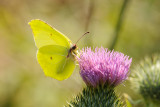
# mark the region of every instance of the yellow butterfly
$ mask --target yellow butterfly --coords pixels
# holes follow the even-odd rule
[[[78,54],[77,50],[77,46],[72,44],[72,42],[64,35],[46,23],[38,19],[34,20],[31,20],[29,23],[30,26],[33,31],[35,43],[38,49],[37,55],[37,59],[45,74],[47,76],[54,78],[58,80],[62,80],[66,79],[71,75],[75,68],[75,56],[73,56]]]

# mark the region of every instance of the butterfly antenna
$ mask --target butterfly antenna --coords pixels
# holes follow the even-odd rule
[[[79,38],[75,44],[77,44],[82,37],[89,33],[90,32],[87,32],[85,33]]]

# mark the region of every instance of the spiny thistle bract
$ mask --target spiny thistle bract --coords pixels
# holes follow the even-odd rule
[[[83,89],[82,93],[75,97],[74,101],[71,101],[69,106],[72,107],[119,107],[123,104],[122,103],[115,94],[114,90],[115,86],[119,85],[121,83],[125,80],[127,79],[129,73],[129,69],[132,61],[131,57],[129,60],[129,56],[125,56],[124,54],[119,52],[109,51],[106,49],[102,47],[100,48],[95,48],[95,51],[92,51],[91,48],[87,48],[83,49],[80,53],[80,55],[77,59],[79,63],[80,69],[80,74],[84,82],[86,83],[87,87]]]
[[[159,107],[158,105],[160,105],[160,55],[154,55],[151,57],[147,57],[136,66],[135,67],[132,71],[132,73],[133,73],[131,78],[130,79],[131,82],[134,90],[142,95],[144,99],[146,104],[148,105],[149,104],[154,104],[155,107],[157,105]]]
[[[114,89],[110,87],[111,88],[103,86],[98,86],[97,88],[91,87],[87,87],[83,89],[82,93],[77,96],[76,96],[74,100],[70,102],[69,107],[122,107],[123,103],[124,102],[121,102],[115,94]]]

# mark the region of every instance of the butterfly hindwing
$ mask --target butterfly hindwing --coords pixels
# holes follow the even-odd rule
[[[71,75],[74,70],[75,66],[75,63],[73,59],[69,57],[67,57],[68,52],[66,51],[67,49],[65,47],[61,46],[48,45],[50,46],[45,46],[39,49],[37,53],[37,57],[38,61],[42,68],[46,76],[49,76],[58,80],[63,80],[67,78]]]

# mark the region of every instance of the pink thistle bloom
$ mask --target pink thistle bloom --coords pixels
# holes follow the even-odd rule
[[[80,69],[80,74],[85,83],[89,86],[97,87],[99,85],[104,85],[106,84],[110,86],[116,86],[119,84],[120,84],[126,80],[130,72],[129,71],[130,66],[132,61],[132,58],[129,59],[129,56],[125,55],[122,53],[108,50],[103,48],[104,47],[99,48],[95,48],[95,51],[92,51],[90,47],[89,49],[88,47],[84,49],[83,48],[80,54],[79,58],[77,58],[79,63]]]

